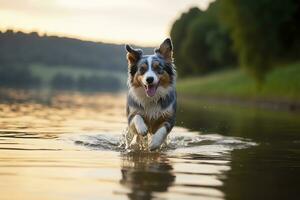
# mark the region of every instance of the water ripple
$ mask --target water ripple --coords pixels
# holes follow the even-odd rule
[[[167,145],[162,148],[162,152],[175,153],[182,153],[188,155],[190,158],[194,154],[207,154],[211,156],[216,156],[220,154],[224,154],[230,151],[237,149],[241,149],[246,148],[257,145],[256,143],[246,139],[235,137],[229,137],[216,134],[208,134],[204,135],[187,132],[185,133],[180,132],[178,133],[173,133],[168,137],[167,141]],[[124,137],[121,135],[110,134],[82,135],[79,134],[78,136],[72,139],[76,145],[81,145],[93,149],[100,150],[123,151],[125,150],[124,143]]]

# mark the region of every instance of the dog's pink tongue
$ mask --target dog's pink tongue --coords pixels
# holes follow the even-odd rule
[[[147,95],[151,97],[155,95],[156,91],[156,87],[154,86],[148,86],[146,90]]]

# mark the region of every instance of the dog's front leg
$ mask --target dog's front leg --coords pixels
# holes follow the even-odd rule
[[[161,146],[165,139],[168,134],[167,130],[165,126],[162,126],[162,127],[158,129],[152,137],[151,141],[149,145],[149,150],[152,151],[157,149]]]
[[[166,119],[166,120],[162,125],[155,133],[152,137],[152,138],[149,145],[149,150],[152,151],[157,149],[160,148],[160,147],[165,140],[167,136],[171,131],[175,123],[175,115],[173,115]]]
[[[136,114],[133,118],[130,124],[130,126],[134,126],[136,131],[137,131],[137,133],[142,135],[143,136],[147,135],[148,131],[148,128],[145,123],[142,117],[140,116],[142,115]]]

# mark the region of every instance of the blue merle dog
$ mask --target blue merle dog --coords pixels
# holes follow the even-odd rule
[[[127,141],[127,146],[128,148],[136,146],[140,139],[137,139],[148,135],[150,138],[147,148],[151,151],[159,149],[175,124],[176,106],[176,92],[175,88],[176,80],[176,71],[173,62],[173,47],[171,39],[168,38],[162,43],[158,49],[155,49],[153,55],[143,55],[143,51],[139,49],[135,49],[128,45],[126,45],[128,65],[128,91],[127,104],[128,134],[132,134],[131,141]]]

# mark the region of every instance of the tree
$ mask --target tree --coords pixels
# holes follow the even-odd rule
[[[290,56],[291,52],[299,52],[299,38],[300,38],[299,19],[300,4],[298,0],[287,0],[283,1],[279,0],[262,0],[258,1],[248,0],[223,0],[221,1],[222,22],[230,28],[231,37],[234,41],[234,45],[240,64],[248,70],[256,79],[259,83],[263,81],[266,73],[279,61],[284,59]],[[299,59],[299,53],[293,53],[292,57]]]
[[[190,70],[190,66],[189,66],[186,61],[187,59],[180,53],[182,46],[183,42],[186,38],[187,32],[188,27],[193,20],[194,20],[196,16],[200,15],[203,13],[198,8],[194,7],[195,8],[191,8],[188,12],[182,14],[179,19],[176,20],[172,26],[170,34],[174,44],[174,50],[175,64],[177,68],[178,73],[183,76],[188,74]]]
[[[227,29],[219,23],[219,3],[218,1],[211,4],[207,10],[203,14],[198,16],[193,20],[189,26],[187,31],[186,38],[183,42],[180,54],[185,58],[188,64],[193,70],[193,72],[202,74],[232,65],[235,63],[235,57],[231,49],[232,43]]]
[[[235,57],[231,49],[232,45],[232,42],[229,36],[228,29],[219,22],[219,1],[212,3],[206,11],[201,11],[197,8],[191,8],[187,13],[183,13],[180,18],[176,20],[171,30],[171,34],[174,44],[174,49],[175,63],[177,67],[179,75],[182,76],[200,74],[208,73],[208,72],[220,69],[235,64]]]

